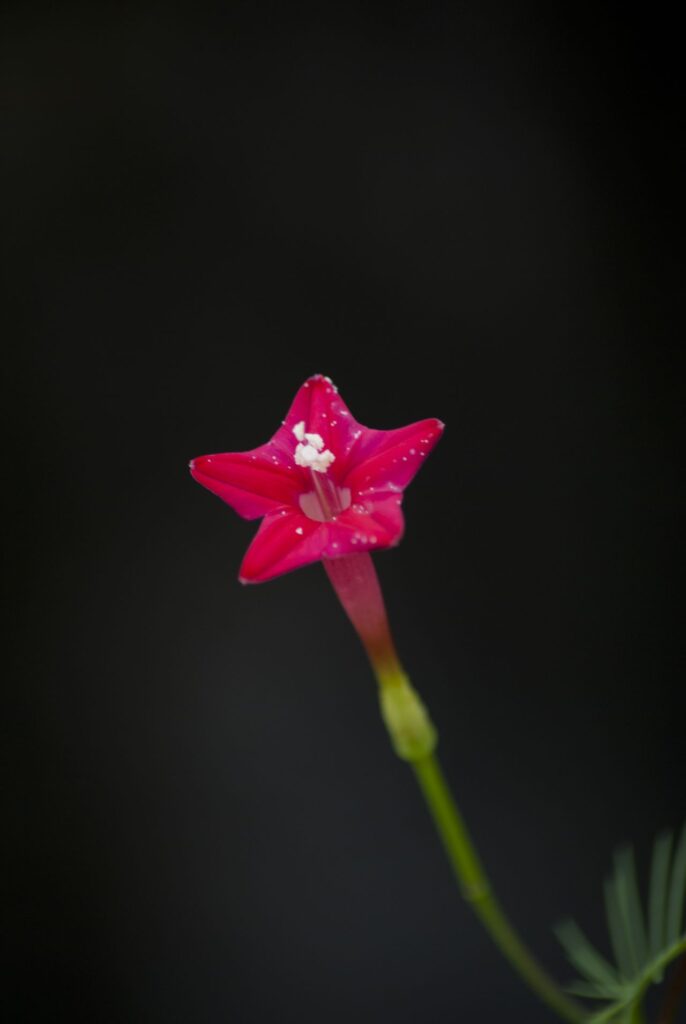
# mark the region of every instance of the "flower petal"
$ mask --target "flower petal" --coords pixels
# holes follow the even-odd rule
[[[402,428],[388,431],[368,431],[360,440],[354,454],[354,461],[345,477],[344,484],[352,490],[354,497],[387,491],[400,492],[409,484],[441,436],[445,426],[438,419],[426,419]]]
[[[318,560],[322,557],[327,544],[329,524],[315,521],[294,510],[283,509],[266,515],[245,556],[238,575],[242,583],[263,582]]]
[[[266,581],[319,560],[392,547],[400,543],[404,530],[404,519],[401,507],[401,498],[396,494],[354,505],[333,520],[321,522],[310,519],[298,511],[285,508],[269,513],[264,519],[245,556],[238,576],[243,583],[256,583]]]
[[[297,506],[299,494],[302,488],[301,474],[268,444],[247,452],[218,454],[196,458],[189,464],[193,478],[234,508],[238,514],[247,519],[257,518],[284,505]]]
[[[301,386],[294,399],[283,423],[270,442],[278,449],[279,453],[293,459],[296,442],[293,431],[298,424],[304,423],[303,432],[317,434],[322,438],[323,450],[329,449],[336,457],[328,473],[337,481],[345,474],[354,448],[367,429],[356,421],[339,395],[335,386],[329,378],[318,374],[311,377]]]
[[[328,524],[330,535],[324,554],[329,558],[371,550],[393,547],[399,543],[404,533],[404,518],[401,507],[401,499],[396,492],[382,497],[355,502],[345,511]]]

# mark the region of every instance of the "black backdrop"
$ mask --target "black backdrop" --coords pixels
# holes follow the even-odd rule
[[[378,718],[371,674],[319,565],[260,587],[241,588],[236,570],[254,528],[192,482],[185,467],[194,454],[251,447],[270,437],[302,379],[316,370],[331,375],[360,421],[385,428],[430,415],[447,421],[447,433],[406,496],[407,535],[400,548],[377,558],[401,654],[440,727],[442,757],[503,903],[547,966],[564,979],[570,975],[550,928],[570,911],[603,943],[601,882],[617,843],[632,838],[644,870],[654,833],[683,819],[684,728],[678,713],[677,439],[681,305],[680,37],[655,11],[648,22],[510,5],[402,5],[392,14],[366,4],[324,5],[317,14],[277,6],[21,5],[8,14],[2,39],[5,106],[3,203],[9,279],[3,412],[10,552],[5,622],[10,628],[9,794],[10,1020],[189,1022],[496,1020],[551,1020],[503,963],[458,896],[407,769],[393,758]]]

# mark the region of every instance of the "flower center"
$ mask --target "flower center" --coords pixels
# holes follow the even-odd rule
[[[300,496],[299,500],[300,508],[308,518],[319,522],[330,521],[351,505],[351,491],[347,488],[340,488],[327,476],[328,468],[335,460],[335,455],[329,450],[324,448],[324,441],[319,434],[305,432],[305,421],[301,421],[292,429],[297,441],[294,458],[296,464],[309,470],[313,486],[313,490]]]
[[[332,520],[351,505],[351,492],[349,488],[340,488],[330,479],[318,473],[311,472],[314,490],[301,495],[299,499],[299,504],[302,511],[308,518],[320,522]]]

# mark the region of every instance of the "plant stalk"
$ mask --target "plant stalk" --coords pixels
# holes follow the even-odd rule
[[[540,966],[513,929],[492,893],[489,882],[461,815],[447,784],[435,755],[431,754],[411,762],[415,775],[464,897],[471,906],[499,949],[524,981],[545,1003],[565,1020],[573,1023],[583,1021],[585,1015],[575,1002],[568,998]]]
[[[547,1005],[567,1021],[576,1024],[584,1019],[584,1012],[565,995],[539,965],[515,932],[497,903],[470,837],[433,752],[437,741],[437,734],[427,711],[400,664],[391,633],[379,581],[370,554],[363,553],[324,561],[324,567],[338,597],[366,650],[379,685],[380,709],[394,748],[399,757],[411,764],[464,896],[486,928],[500,950],[523,979]]]

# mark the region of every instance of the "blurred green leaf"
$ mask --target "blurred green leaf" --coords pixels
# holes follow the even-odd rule
[[[686,950],[684,903],[686,899],[686,828],[685,824],[670,864],[673,841],[672,833],[662,833],[654,843],[645,915],[641,900],[634,855],[630,847],[624,847],[616,853],[614,871],[606,881],[604,889],[607,925],[616,966],[612,965],[591,943],[573,921],[562,922],[555,931],[580,978],[567,986],[571,993],[589,999],[606,1001],[608,1005],[588,1016],[589,1024],[602,1024],[632,1019],[651,983],[659,981],[668,964]]]

